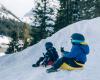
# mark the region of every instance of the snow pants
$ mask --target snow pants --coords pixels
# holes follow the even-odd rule
[[[70,58],[63,57],[59,59],[52,65],[55,69],[56,69],[60,68],[63,63],[65,63],[72,67],[78,68],[83,67],[77,64],[76,63],[74,59]]]

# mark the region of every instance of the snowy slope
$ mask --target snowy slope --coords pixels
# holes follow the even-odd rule
[[[99,37],[100,31],[100,17],[90,20],[86,20],[75,23],[57,32],[57,33],[50,37],[41,41],[35,45],[31,47],[30,47],[23,51],[15,54],[3,56],[4,57],[0,57],[0,80],[99,80],[100,76],[99,77],[100,72],[99,70],[100,62],[99,64],[100,59],[100,55],[99,51],[100,47],[100,35]],[[78,32],[84,34],[86,38],[86,43],[87,41],[90,46],[90,50],[91,49],[90,55],[88,55],[88,60],[84,69],[85,70],[69,71],[62,71],[62,70],[58,72],[47,74],[45,71],[46,69],[42,67],[37,68],[33,68],[31,67],[32,63],[36,62],[37,58],[43,54],[41,53],[46,51],[45,50],[44,45],[46,41],[52,41],[54,45],[57,49],[57,51],[59,51],[61,46],[65,47],[66,50],[69,50],[71,47],[70,38],[71,34],[76,33],[74,32]],[[59,54],[60,56],[60,51]]]

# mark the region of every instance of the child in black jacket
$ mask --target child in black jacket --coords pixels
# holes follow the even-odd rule
[[[37,60],[36,64],[31,65],[34,67],[36,67],[40,66],[41,63],[43,66],[47,66],[50,62],[54,63],[58,58],[58,54],[55,48],[54,48],[52,43],[50,42],[46,42],[45,47],[47,51],[45,54],[43,52],[44,57],[40,57],[38,61]]]

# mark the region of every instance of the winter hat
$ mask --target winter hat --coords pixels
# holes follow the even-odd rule
[[[83,35],[79,33],[74,33],[73,35],[72,33],[71,39],[72,37],[72,42],[80,43],[85,41],[85,39]]]
[[[45,45],[46,49],[53,47],[53,46],[52,42],[46,42]]]

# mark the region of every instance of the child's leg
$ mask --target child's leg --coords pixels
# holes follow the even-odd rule
[[[57,71],[58,67],[59,69],[63,63],[65,63],[69,65],[69,66],[76,67],[82,67],[78,65],[77,65],[74,60],[75,59],[63,57],[59,59],[53,64],[53,66],[51,68],[47,69],[47,71],[48,73]]]
[[[53,64],[53,67],[56,69],[60,68],[63,63],[67,63],[69,66],[76,67],[76,68],[80,67],[82,66],[80,66],[77,64],[76,64],[74,59],[70,58],[63,57],[59,59]]]
[[[57,71],[58,67],[59,69],[61,65],[66,61],[65,58],[66,57],[63,57],[59,59],[52,65],[52,67],[48,69],[47,70],[48,73]]]
[[[44,58],[45,57],[40,57],[38,61],[37,60],[36,64],[33,64],[32,67],[39,67],[39,66],[42,60],[43,62]]]
[[[38,61],[36,63],[37,65],[41,65],[40,64],[44,59],[44,57],[40,57]]]
[[[63,57],[59,59],[53,64],[54,69],[55,68],[56,69],[60,68],[60,66],[67,60],[65,59],[67,58]]]

